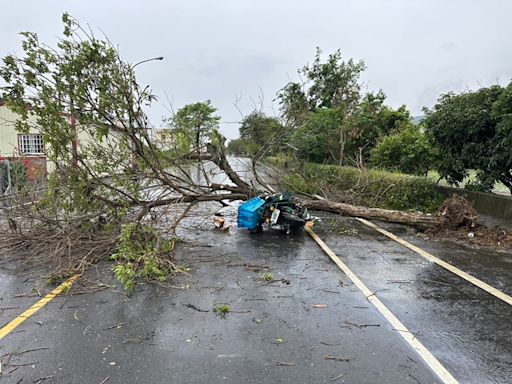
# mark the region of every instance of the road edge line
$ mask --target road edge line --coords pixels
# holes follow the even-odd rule
[[[305,230],[322,249],[336,264],[347,276],[365,296],[368,301],[375,307],[388,322],[400,335],[420,356],[424,361],[441,380],[444,384],[458,384],[458,382],[451,374],[432,354],[400,321],[376,296],[339,258],[318,236],[309,226],[305,226]]]
[[[373,223],[361,218],[355,218],[360,222],[373,229],[413,251],[428,260],[438,265],[474,285],[501,300],[510,305],[512,305],[512,297],[477,278],[444,261],[429,253],[414,245]]]
[[[75,280],[78,279],[79,275],[74,275],[49,293],[28,309],[5,325],[0,329],[0,341],[9,334],[26,320],[64,291],[68,289]]]

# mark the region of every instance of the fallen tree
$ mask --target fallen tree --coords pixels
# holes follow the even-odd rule
[[[64,33],[56,48],[41,43],[35,33],[23,32],[23,57],[9,55],[4,58],[0,74],[6,84],[2,89],[2,99],[20,118],[14,123],[20,133],[40,132],[44,141],[46,156],[53,169],[50,173],[43,193],[35,196],[29,188],[17,192],[22,205],[13,202],[13,208],[2,211],[6,217],[2,224],[5,228],[0,234],[3,256],[16,255],[30,261],[44,260],[44,264],[55,266],[56,280],[73,273],[80,273],[92,262],[111,256],[116,260],[115,273],[125,286],[132,287],[137,278],[161,280],[179,270],[170,261],[177,227],[198,203],[246,199],[253,190],[231,167],[224,152],[224,139],[215,129],[216,118],[209,118],[209,132],[212,145],[198,139],[193,146],[162,147],[156,143],[144,109],[156,99],[149,88],[140,86],[136,80],[135,67],[142,62],[133,65],[122,60],[116,47],[106,39],[98,39],[91,30],[85,29],[73,18],[63,14]],[[227,175],[227,181],[213,183],[220,171]],[[238,191],[230,191],[231,185],[237,185]]]
[[[439,216],[426,215],[421,213],[408,212],[387,210],[378,208],[371,208],[330,201],[323,199],[321,200],[301,200],[301,204],[307,208],[313,210],[325,211],[348,216],[387,221],[389,222],[408,225],[421,229],[426,229],[441,225],[443,222],[443,218]]]
[[[127,288],[132,288],[137,279],[164,281],[167,276],[180,272],[180,268],[173,263],[171,254],[176,240],[176,228],[200,203],[215,202],[225,205],[230,201],[243,199],[281,187],[276,183],[269,183],[257,167],[266,150],[261,150],[249,164],[250,176],[244,178],[229,162],[224,149],[224,138],[215,129],[211,129],[211,142],[206,144],[198,139],[193,147],[161,148],[151,137],[151,128],[143,109],[156,99],[148,87],[140,87],[136,80],[134,65],[124,62],[115,47],[106,40],[98,39],[67,14],[63,16],[64,36],[55,49],[39,43],[36,33],[23,33],[25,57],[6,56],[0,74],[6,83],[3,97],[11,109],[20,115],[15,127],[21,132],[40,131],[46,145],[46,155],[55,168],[50,174],[44,193],[35,196],[29,189],[19,191],[23,204],[4,211],[6,218],[0,235],[3,256],[12,255],[54,266],[53,282],[73,274],[81,273],[92,263],[110,256],[115,262],[114,273]],[[307,199],[303,202],[308,208],[373,219],[385,220],[422,228],[439,225],[441,218],[422,214],[360,207],[332,201]],[[276,138],[269,138],[269,146],[277,142]]]
[[[448,228],[452,229],[462,227],[473,228],[477,225],[478,219],[478,215],[470,203],[464,198],[458,195],[454,195],[444,201],[437,213],[433,215],[416,212],[407,212],[365,207],[330,201],[324,199],[310,200],[301,200],[301,204],[309,209],[336,213],[348,216],[379,220],[411,226],[423,230],[439,230],[443,228]]]

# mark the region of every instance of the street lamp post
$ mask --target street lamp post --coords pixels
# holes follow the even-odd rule
[[[165,58],[162,56],[158,56],[160,57],[156,57],[148,59],[143,60],[138,62],[131,66],[131,70],[132,72],[134,68],[140,64],[142,64],[151,61],[161,61]],[[134,169],[137,167],[135,158],[134,157],[133,158],[134,154],[132,154],[132,168]],[[134,141],[132,141],[131,144],[132,152],[135,153],[136,149],[136,145]]]
[[[158,60],[159,61],[163,60],[165,58],[162,56],[158,56],[160,57],[156,57],[140,61],[141,62],[138,62],[131,67],[132,69],[136,67],[138,65],[146,62]]]

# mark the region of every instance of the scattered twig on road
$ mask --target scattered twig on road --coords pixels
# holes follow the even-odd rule
[[[119,328],[126,324],[125,322],[123,322],[110,326],[104,328],[101,330],[108,330],[112,329]]]
[[[380,324],[358,324],[348,321],[344,321],[344,323],[350,326],[352,326],[362,329],[360,328],[371,327],[380,327]]]
[[[27,350],[14,353],[17,356],[27,353],[42,350],[47,350],[52,348],[46,347],[39,347],[41,348],[36,348]]]
[[[41,296],[36,294],[30,293],[26,293],[24,294],[17,294],[12,296],[13,298],[30,297],[39,297]]]
[[[291,280],[286,278],[281,278],[283,279],[269,281],[263,284],[263,286],[274,286],[272,285],[280,282],[284,285],[289,285],[291,284]]]
[[[321,344],[328,346],[337,346],[342,344],[339,342],[330,342],[320,341],[320,345]]]
[[[331,290],[325,289],[320,289],[324,292],[329,293],[334,293],[338,294],[340,292],[338,291]]]
[[[31,362],[19,364],[9,364],[9,366],[19,368],[17,367],[21,367],[31,365],[37,364],[40,362],[38,361],[33,361],[35,362]]]
[[[85,336],[88,332],[88,331],[91,327],[91,325],[87,325],[85,329],[83,331],[83,336]]]
[[[276,361],[276,366],[294,366],[295,364],[296,363],[286,362],[280,361]]]
[[[262,270],[269,270],[270,268],[264,265],[255,264],[247,263],[230,263],[226,265],[227,268],[234,267],[244,267],[245,270],[250,271],[259,272]]]
[[[418,281],[425,282],[432,282],[434,283],[443,285],[453,287],[453,284],[451,284],[443,282],[437,280],[427,279],[422,279]]]
[[[344,362],[349,362],[350,360],[349,358],[345,358],[337,357],[331,354],[330,354],[322,356],[322,357],[324,360],[328,360]]]
[[[193,259],[191,260],[187,259],[187,264],[203,263],[212,262],[223,261],[227,263],[229,262],[227,261],[225,261],[224,258],[220,258],[216,256],[214,256],[214,258],[197,259]]]
[[[184,304],[184,306],[190,309],[192,309],[199,312],[209,312],[209,310],[207,310],[201,309],[194,305],[190,303],[186,304]]]
[[[19,305],[18,307],[0,307],[0,311],[8,310],[13,309],[19,309]]]
[[[48,376],[38,379],[32,382],[38,384],[39,384],[44,381],[50,379],[54,377],[55,376],[52,375]]]
[[[338,380],[340,378],[341,378],[346,375],[346,373],[342,373],[344,374],[341,374],[331,379],[330,378],[330,382],[332,382]]]
[[[99,383],[99,384],[103,384],[107,382],[110,378],[108,375],[104,380]]]
[[[388,288],[385,288],[378,290],[367,296],[366,295],[366,299],[367,299],[372,296],[376,295],[376,293],[384,291],[391,290]]]

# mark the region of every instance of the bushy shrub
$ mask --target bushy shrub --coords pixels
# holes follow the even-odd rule
[[[0,193],[3,193],[7,188],[9,184],[9,178],[13,190],[19,190],[26,186],[27,180],[27,171],[22,161],[18,160],[7,162],[0,162]]]
[[[118,248],[110,259],[117,262],[113,268],[115,275],[125,288],[127,290],[132,290],[135,286],[137,278],[141,278],[150,281],[164,282],[169,274],[175,273],[178,269],[171,261],[170,254],[173,250],[175,244],[173,239],[169,240],[162,237],[152,228],[143,226],[137,223],[129,223],[122,226],[120,235]]]
[[[433,169],[434,155],[434,151],[428,139],[418,126],[411,126],[404,130],[384,137],[370,152],[370,164],[375,167],[384,168],[390,170],[394,170],[410,174],[419,175],[426,175],[429,169]]]
[[[351,204],[388,209],[405,210],[417,210],[425,212],[434,212],[441,202],[443,198],[433,182],[428,178],[378,170],[362,170],[352,167],[306,163],[301,168],[301,172],[290,172],[283,178],[283,182],[292,192],[309,194],[318,193],[326,194],[331,198]]]

